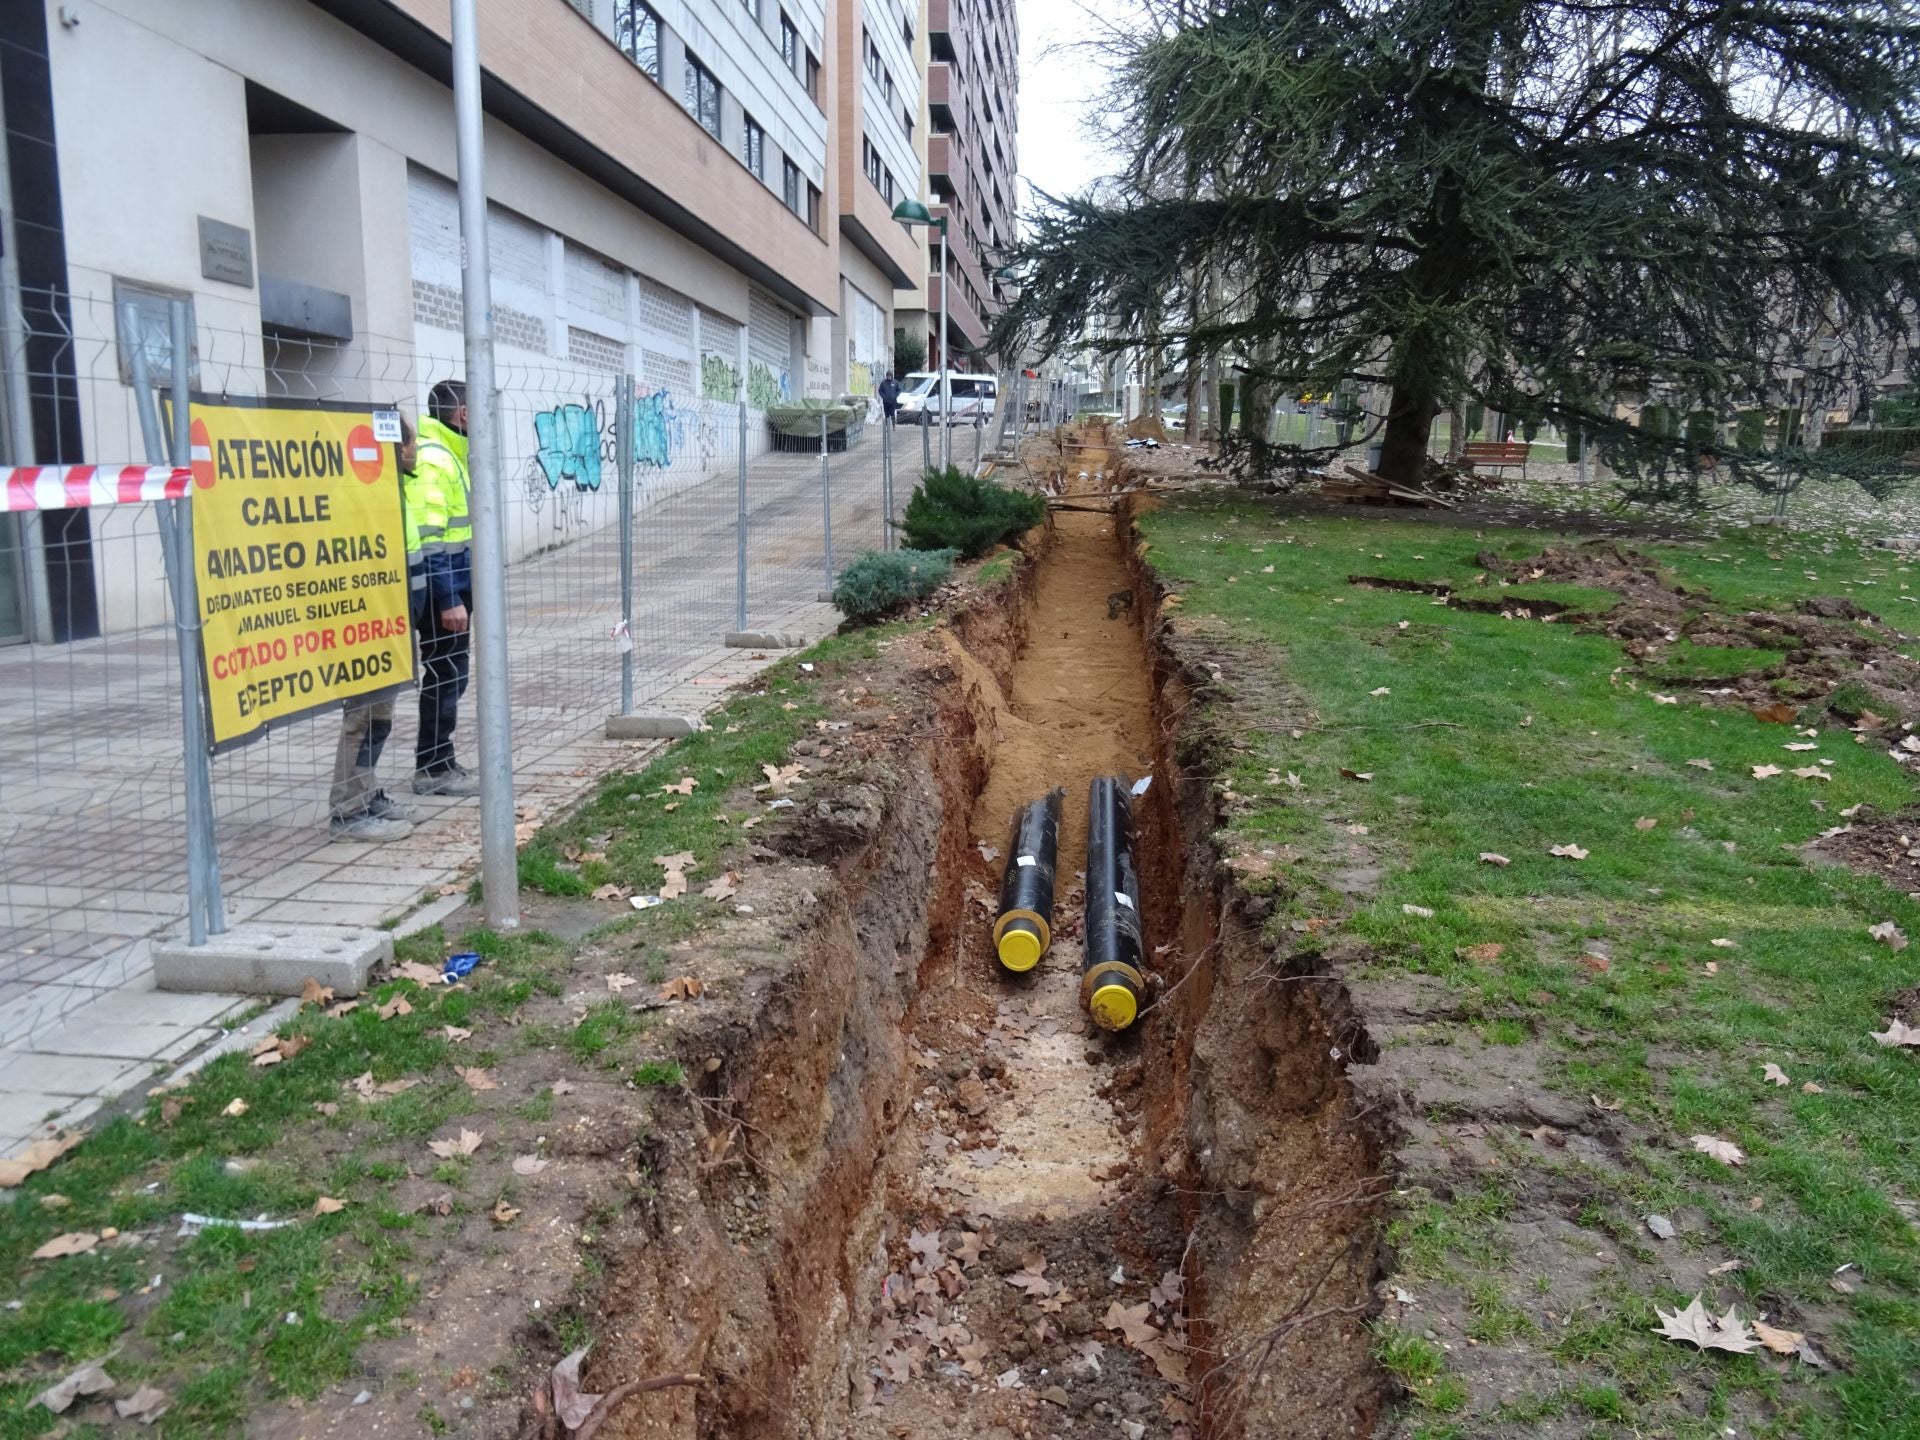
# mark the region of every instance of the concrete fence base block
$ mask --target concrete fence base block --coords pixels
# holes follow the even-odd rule
[[[803,649],[809,641],[802,635],[771,632],[742,631],[728,633],[723,641],[726,647],[752,649]]]
[[[607,716],[605,731],[606,738],[615,740],[675,739],[693,735],[703,729],[703,722],[697,717],[667,714],[641,714],[619,715]]]
[[[162,943],[154,955],[155,984],[162,990],[220,992],[268,995],[300,995],[309,977],[341,997],[362,993],[376,964],[393,960],[392,938],[387,932],[361,928],[267,923],[257,921],[239,925],[195,948],[179,937]]]

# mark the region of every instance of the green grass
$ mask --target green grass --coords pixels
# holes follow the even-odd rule
[[[609,883],[629,887],[635,894],[656,893],[665,876],[653,857],[691,851],[696,861],[684,872],[692,883],[712,876],[721,853],[741,840],[740,822],[765,810],[751,787],[764,783],[762,765],[785,765],[795,741],[814,734],[827,713],[819,688],[848,664],[870,658],[908,626],[891,624],[829,639],[765,671],[756,690],[738,694],[709,718],[709,728],[670,747],[639,772],[617,775],[602,783],[592,799],[559,822],[540,831],[521,848],[521,885],[558,896],[584,896]],[[639,913],[649,935],[697,913],[704,902],[695,899]],[[689,794],[667,789],[689,779],[697,782]]]
[[[1437,580],[1474,594],[1477,550],[1522,559],[1561,537],[1497,528],[1479,534],[1394,519],[1276,518],[1251,501],[1192,498],[1143,516],[1152,561],[1180,597],[1183,622],[1216,627],[1224,640],[1219,780],[1252,802],[1229,822],[1241,842],[1291,846],[1310,859],[1276,907],[1272,931],[1344,903],[1313,883],[1314,872],[1345,862],[1349,824],[1364,824],[1388,875],[1343,921],[1380,968],[1436,976],[1453,994],[1468,1044],[1543,1046],[1549,1081],[1572,1096],[1603,1092],[1652,1143],[1636,1150],[1628,1188],[1595,1177],[1579,1214],[1603,1242],[1640,1244],[1639,1208],[1701,1208],[1726,1252],[1742,1256],[1743,1312],[1836,1303],[1826,1278],[1850,1259],[1876,1277],[1823,1338],[1851,1367],[1783,1401],[1796,1437],[1893,1437],[1920,1402],[1920,1246],[1892,1197],[1920,1195],[1920,1063],[1869,1039],[1914,971],[1865,934],[1885,918],[1914,934],[1920,906],[1873,877],[1803,863],[1794,850],[1858,803],[1891,813],[1914,801],[1913,781],[1883,753],[1829,729],[1814,753],[1782,750],[1799,736],[1733,708],[1657,704],[1649,691],[1687,677],[1744,672],[1779,660],[1772,652],[1678,648],[1653,686],[1622,684],[1633,663],[1609,636],[1430,606],[1427,596],[1349,585],[1353,573]],[[1636,542],[1707,611],[1789,607],[1805,595],[1848,595],[1883,611],[1909,577],[1886,551],[1764,531],[1683,544]],[[1652,1300],[1622,1301],[1616,1319],[1579,1321],[1555,1337],[1566,1358],[1594,1368],[1591,1414],[1609,1385],[1631,1400],[1682,1372],[1725,1389],[1717,1356],[1693,1362],[1649,1335]],[[1402,1273],[1501,1278],[1500,1218],[1457,1196],[1450,1205],[1406,1199],[1392,1223]],[[1686,1147],[1691,1133],[1725,1135],[1751,1157],[1735,1172]],[[1751,777],[1750,766],[1825,760],[1831,782]],[[1528,1345],[1513,1315],[1484,1293],[1473,1323]],[[1498,962],[1473,964],[1460,951],[1490,941],[1506,947]],[[1767,1059],[1794,1077],[1785,1092],[1758,1082]],[[1600,972],[1576,963],[1594,941],[1612,957]],[[1585,861],[1552,857],[1550,846],[1583,846]],[[1479,862],[1483,850],[1511,857],[1504,869]],[[1263,724],[1246,707],[1273,706]]]
[[[214,1059],[187,1088],[151,1100],[137,1113],[112,1120],[55,1166],[26,1180],[0,1226],[0,1271],[20,1309],[0,1311],[0,1440],[42,1434],[56,1418],[27,1401],[60,1373],[119,1348],[110,1369],[123,1388],[151,1379],[176,1397],[160,1433],[197,1437],[241,1434],[259,1395],[310,1398],[353,1373],[360,1344],[394,1324],[415,1297],[413,1232],[429,1222],[393,1211],[386,1196],[409,1172],[404,1162],[366,1155],[375,1146],[417,1142],[474,1104],[450,1065],[484,1062],[484,1052],[452,1054],[441,1030],[515,1010],[528,994],[526,973],[553,963],[558,943],[534,931],[505,941],[482,932],[470,938],[490,959],[461,988],[428,990],[406,981],[379,987],[352,1013],[331,1019],[309,1009],[278,1032],[310,1042],[291,1061],[256,1068],[245,1051]],[[54,1234],[109,1227],[127,1234],[156,1231],[166,1240],[48,1261],[28,1257]],[[188,1212],[216,1216],[294,1218],[287,1228],[251,1234],[215,1226],[174,1247],[171,1234]],[[377,1082],[425,1076],[424,1083],[364,1106],[341,1087],[364,1072]],[[397,942],[398,958],[435,963],[448,951],[437,927]],[[356,1148],[319,1166],[311,1135],[350,1126]],[[409,997],[413,1012],[381,1020],[374,1009],[396,993]],[[349,1202],[339,1214],[311,1216],[312,1204],[322,1193]],[[57,1210],[39,1203],[53,1194],[68,1202]],[[224,1113],[237,1099],[245,1113]]]

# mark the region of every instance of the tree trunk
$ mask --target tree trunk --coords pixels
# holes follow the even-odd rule
[[[1424,386],[1403,382],[1395,386],[1389,406],[1378,473],[1384,478],[1402,485],[1416,485],[1424,474],[1431,426],[1439,408],[1437,401]]]
[[[1462,457],[1466,440],[1467,411],[1464,406],[1457,404],[1450,409],[1450,425],[1447,455],[1448,462],[1458,463]]]

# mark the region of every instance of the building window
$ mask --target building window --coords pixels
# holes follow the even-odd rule
[[[807,189],[807,204],[806,219],[808,226],[817,233],[821,233],[822,224],[821,215],[822,194],[818,188],[808,184]]]
[[[716,138],[721,135],[720,92],[717,79],[689,54],[685,66],[685,103],[688,110],[703,128]]]
[[[635,64],[657,82],[661,80],[659,43],[660,23],[657,16],[639,0],[617,0],[614,37],[617,45]]]
[[[805,56],[804,84],[807,94],[818,104],[820,103],[821,71],[820,62],[809,50]]]
[[[742,133],[742,158],[748,169],[757,177],[764,178],[764,130],[752,118],[743,116]]]
[[[787,207],[797,215],[801,213],[801,175],[796,165],[790,160],[783,160],[783,200]]]
[[[743,0],[746,9],[757,25],[762,19],[762,0]]]
[[[801,50],[799,33],[788,15],[783,11],[780,18],[780,42],[782,59],[787,69],[798,77],[801,72]]]

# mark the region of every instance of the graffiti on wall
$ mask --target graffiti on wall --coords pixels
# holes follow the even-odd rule
[[[636,390],[634,401],[634,456],[636,465],[643,469],[663,470],[672,467],[676,454],[685,448],[687,423],[684,413],[677,410],[670,392],[663,387],[652,391]]]
[[[585,404],[564,403],[534,416],[537,448],[536,458],[550,490],[557,491],[565,481],[578,491],[599,491],[604,467],[614,463],[612,427],[607,420],[604,400],[590,400]]]
[[[764,362],[755,361],[750,365],[747,385],[749,406],[763,411],[785,403],[791,399],[791,386],[789,374],[783,370],[777,374]]]
[[[740,378],[738,368],[721,355],[709,353],[703,356],[701,366],[701,393],[704,398],[723,401],[734,401],[738,398]]]
[[[848,390],[850,394],[858,396],[869,396],[875,393],[875,385],[872,368],[867,362],[859,360],[850,360]]]

